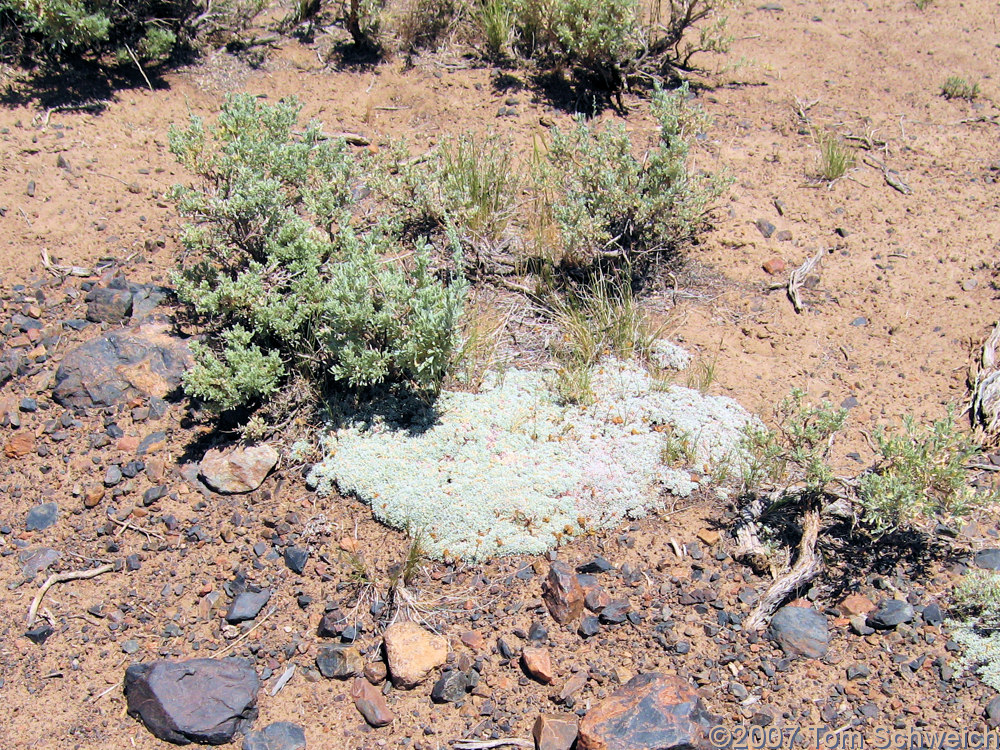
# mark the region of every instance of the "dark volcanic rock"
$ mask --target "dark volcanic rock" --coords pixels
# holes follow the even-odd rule
[[[912,605],[905,601],[893,599],[889,599],[880,603],[876,609],[869,613],[865,624],[876,629],[885,630],[894,628],[898,625],[912,621],[915,613]]]
[[[86,315],[87,321],[96,322],[121,323],[131,316],[133,307],[132,293],[126,289],[94,288],[85,296],[88,303]]]
[[[305,750],[306,746],[305,730],[299,725],[289,722],[274,722],[261,730],[247,733],[242,744],[242,750]]]
[[[770,627],[771,635],[787,656],[800,656],[810,658],[820,658],[825,655],[828,649],[829,635],[827,620],[825,616],[813,609],[793,606],[784,606],[773,616]]]
[[[343,679],[361,674],[364,669],[364,660],[359,650],[353,646],[342,644],[338,644],[322,648],[316,657],[316,664],[323,677]]]
[[[109,406],[141,396],[165,397],[180,387],[182,373],[194,363],[186,343],[168,334],[169,328],[166,324],[155,324],[123,331],[113,331],[83,344],[67,353],[56,373],[53,397],[60,405],[71,407]]]
[[[54,633],[54,629],[47,623],[44,623],[26,631],[25,636],[34,643],[41,645]]]
[[[236,731],[246,731],[257,716],[256,700],[260,683],[255,671],[242,660],[233,658],[213,659],[206,658],[178,662],[162,661],[136,664],[126,669],[124,688],[129,714],[140,719],[152,733],[160,739],[178,744],[198,743],[219,745],[231,741]]]
[[[608,698],[592,708],[580,723],[577,748],[581,750],[645,750],[653,748],[664,750],[699,748],[707,745],[706,732],[718,722],[705,708],[696,689],[681,678],[659,673],[647,673],[633,678]]]
[[[578,566],[576,569],[577,573],[588,574],[602,573],[613,570],[613,565],[602,557],[598,556],[589,562]]]
[[[982,569],[993,570],[1000,570],[1000,549],[994,548],[990,548],[982,550],[976,554],[974,559],[976,566]]]
[[[253,619],[257,616],[270,599],[271,593],[269,589],[264,589],[258,592],[243,591],[234,597],[224,619],[233,624]]]
[[[26,522],[26,531],[33,531],[43,530],[48,528],[55,524],[59,516],[59,506],[55,503],[46,503],[32,508],[27,515]]]
[[[563,624],[579,617],[584,608],[585,594],[577,576],[567,564],[560,562],[552,562],[543,587],[543,598],[551,615],[556,622]]]
[[[436,703],[442,703],[447,702],[458,703],[463,701],[470,686],[470,681],[467,673],[457,670],[453,670],[444,674],[434,685],[431,692],[431,699]]]
[[[289,547],[284,554],[284,561],[287,567],[294,572],[300,574],[302,573],[309,558],[309,550],[297,547]]]

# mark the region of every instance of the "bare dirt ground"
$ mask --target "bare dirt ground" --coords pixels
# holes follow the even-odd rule
[[[587,641],[549,621],[540,605],[541,560],[510,559],[472,568],[428,564],[419,589],[428,601],[445,595],[451,604],[434,621],[452,640],[454,654],[483,658],[481,688],[461,707],[432,705],[425,689],[388,695],[398,721],[386,729],[369,730],[351,703],[346,684],[310,676],[324,604],[349,598],[340,541],[356,537],[383,579],[404,554],[404,539],[372,522],[368,510],[353,501],[323,502],[304,489],[301,466],[285,466],[249,496],[205,496],[178,473],[203,432],[177,403],[157,424],[117,415],[125,437],[91,450],[88,436],[105,430],[105,415],[84,416],[57,442],[46,423],[64,414],[49,395],[59,355],[94,332],[65,330],[29,377],[15,378],[0,391],[0,399],[36,398],[40,406],[0,438],[31,431],[46,450],[4,460],[0,472],[0,575],[6,585],[0,596],[0,743],[11,748],[164,747],[124,711],[119,683],[127,664],[161,655],[192,656],[227,647],[222,620],[201,602],[241,570],[273,591],[274,612],[231,652],[252,657],[266,676],[258,726],[285,719],[305,726],[310,747],[442,746],[459,737],[527,737],[537,714],[586,708],[640,670],[674,671],[702,684],[710,709],[732,725],[765,714],[777,725],[966,726],[979,719],[991,692],[972,677],[941,678],[948,637],[939,625],[861,638],[835,619],[830,655],[822,662],[783,663],[770,643],[751,643],[717,619],[717,607],[682,605],[683,594],[708,585],[728,612],[748,610],[735,596],[745,586],[761,592],[767,583],[726,556],[726,539],[697,559],[677,556],[668,541],[695,545],[697,533],[724,518],[725,508],[707,497],[674,513],[580,541],[558,552],[575,565],[600,552],[619,568],[602,583],[644,615],[642,625],[618,625]],[[997,82],[1000,34],[996,4],[985,0],[916,8],[912,2],[831,3],[787,0],[779,5],[748,3],[730,18],[737,39],[722,72],[699,79],[698,98],[715,123],[695,149],[696,164],[734,177],[710,230],[649,303],[669,318],[671,335],[716,369],[711,392],[728,395],[763,416],[794,387],[851,409],[846,439],[836,446],[837,469],[856,474],[871,458],[864,432],[908,414],[925,421],[965,402],[969,362],[998,315],[1000,134]],[[186,177],[167,150],[167,129],[192,113],[212,117],[227,91],[249,91],[275,100],[293,94],[330,129],[363,133],[376,143],[403,137],[418,154],[447,134],[494,129],[526,149],[551,120],[565,126],[572,116],[512,70],[498,87],[498,72],[446,53],[339,71],[328,55],[340,31],[319,32],[311,43],[284,40],[257,69],[222,51],[164,78],[154,92],[137,83],[108,93],[93,109],[14,79],[0,117],[0,286],[6,318],[36,303],[45,326],[82,316],[81,278],[59,279],[41,266],[43,248],[57,265],[120,268],[131,281],[166,283],[177,259],[179,218],[164,193]],[[162,499],[154,517],[175,516],[176,530],[137,507],[127,528],[107,524],[103,505],[86,510],[77,489],[100,481],[109,465],[133,461],[137,442],[156,429],[167,433],[156,454],[173,495]],[[64,554],[55,569],[71,570],[138,553],[141,568],[54,587],[44,601],[57,631],[43,646],[23,638],[25,616],[39,582],[22,584],[18,547],[51,546]],[[893,563],[887,555],[875,573],[824,592],[821,607],[854,589],[875,600],[894,588],[946,606],[957,562]],[[557,674],[553,687],[532,682],[494,647],[497,637],[517,646],[533,621],[545,622]],[[847,136],[858,149],[856,166],[831,186],[817,180],[816,128]],[[800,314],[774,284],[821,248],[827,250]],[[301,577],[251,548],[260,540],[278,549],[291,538],[319,549]],[[47,531],[25,532],[24,515],[41,500],[59,503],[62,518]],[[979,80],[983,91],[975,102],[943,98],[939,87],[950,74]],[[627,96],[627,126],[639,135],[654,132],[641,98]],[[572,672],[589,669],[591,679],[568,706],[553,701]],[[962,539],[965,550],[982,547],[997,535],[995,522],[982,518]],[[273,698],[274,679],[293,661],[299,673]],[[843,670],[856,662],[871,667],[870,679],[848,682]],[[478,654],[458,639],[471,629],[486,639]],[[673,610],[674,628],[656,631],[664,603]],[[882,165],[910,187],[906,195],[888,184]],[[761,265],[779,257],[788,270],[769,276]],[[369,625],[360,642],[374,654],[379,642]],[[140,472],[134,483],[136,497],[155,482]],[[735,697],[731,682],[740,682],[756,700]],[[762,218],[777,230],[767,239],[756,224]]]

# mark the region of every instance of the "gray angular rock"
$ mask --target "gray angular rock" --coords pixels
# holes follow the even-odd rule
[[[306,746],[305,730],[299,725],[289,722],[275,722],[265,727],[261,730],[248,732],[245,736],[242,745],[242,750],[305,750]]]
[[[254,619],[260,612],[270,599],[271,593],[269,589],[263,589],[258,592],[245,591],[237,594],[233,599],[226,614],[225,619],[232,624]]]
[[[316,656],[316,664],[321,674],[328,679],[333,678],[344,679],[362,674],[364,667],[364,660],[360,652],[356,647],[344,644],[337,644],[322,648]]]
[[[109,406],[141,396],[163,398],[180,388],[182,374],[194,363],[186,342],[170,334],[170,327],[165,323],[152,323],[138,328],[110,332],[85,343],[66,353],[56,373],[53,397],[61,406],[82,407]]]
[[[675,750],[708,747],[707,731],[719,722],[705,707],[697,690],[687,682],[676,676],[654,673],[646,673],[633,678],[608,698],[590,709],[579,725],[578,750]]]
[[[990,570],[1000,570],[1000,549],[994,548],[980,550],[975,556],[974,561],[978,568]]]
[[[453,670],[444,674],[434,685],[431,692],[431,699],[436,703],[459,703],[463,701],[470,686],[470,681],[467,673],[457,670]]]
[[[163,661],[134,664],[125,672],[124,687],[128,713],[141,721],[157,738],[177,744],[201,743],[218,745],[230,742],[237,731],[246,732],[257,715],[256,699],[259,688],[259,680],[254,670],[244,660],[232,658],[212,659],[205,658],[177,662]]]
[[[27,531],[35,531],[44,530],[50,527],[56,523],[59,517],[59,506],[55,503],[46,503],[32,508],[27,515],[25,527]]]
[[[829,642],[829,633],[827,619],[823,614],[811,608],[792,606],[781,607],[773,617],[770,626],[771,637],[776,641],[786,655],[810,658],[821,658],[827,653]]]
[[[22,564],[21,574],[28,580],[34,579],[39,573],[45,570],[61,558],[61,554],[59,551],[46,547],[32,548],[22,550],[18,555],[19,562]]]
[[[97,323],[101,322],[116,323],[123,322],[132,315],[133,305],[133,297],[131,292],[126,289],[94,288],[85,296],[88,303],[86,314],[86,320]]]
[[[199,465],[199,476],[209,488],[222,494],[237,494],[250,492],[258,488],[278,461],[278,455],[274,448],[267,444],[242,448],[238,448],[225,452],[213,449],[206,453]]]
[[[284,553],[284,562],[289,569],[298,574],[302,574],[309,557],[309,550],[297,547],[289,547]]]
[[[913,620],[915,613],[914,608],[908,602],[895,599],[888,599],[881,602],[877,608],[868,614],[866,623],[869,627],[881,630],[886,630],[894,628],[899,625]]]

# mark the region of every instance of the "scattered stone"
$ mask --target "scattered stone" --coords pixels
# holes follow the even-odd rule
[[[697,533],[697,538],[710,547],[715,546],[720,540],[721,536],[718,531],[707,529],[703,529]]]
[[[97,506],[105,496],[105,488],[98,485],[94,485],[89,487],[84,491],[83,496],[84,507],[89,509]]]
[[[540,714],[536,720],[532,730],[532,736],[534,740],[536,750],[571,750],[578,734],[578,724],[576,718],[571,716]]]
[[[845,617],[849,618],[858,615],[866,615],[875,608],[875,604],[868,598],[857,594],[850,594],[841,601],[838,607],[840,613]]]
[[[271,593],[269,589],[263,589],[258,592],[245,591],[237,594],[233,599],[227,612],[225,618],[228,623],[234,624],[256,618],[260,612],[270,599]]]
[[[332,638],[339,637],[347,625],[346,618],[341,610],[335,609],[324,614],[320,621],[317,631],[317,636],[325,638]]]
[[[105,322],[117,324],[123,322],[131,316],[133,305],[132,293],[126,289],[94,288],[87,294],[85,299],[88,303],[86,314],[86,319],[91,322],[98,323]]]
[[[850,325],[854,327],[862,327],[867,326],[868,322],[867,318],[863,317],[857,317],[851,321]]]
[[[14,459],[19,459],[35,451],[36,443],[35,436],[28,432],[18,432],[8,441],[4,449],[4,454],[7,458]]]
[[[628,600],[614,600],[600,612],[599,618],[602,623],[609,624],[619,624],[625,621],[630,610],[630,605]]]
[[[467,631],[460,636],[460,638],[463,644],[472,650],[476,652],[482,651],[486,644],[485,639],[478,631]]]
[[[784,273],[787,268],[787,263],[783,258],[776,256],[769,259],[762,264],[763,270],[768,274],[774,276]]]
[[[368,724],[375,728],[383,727],[392,723],[396,717],[389,708],[382,692],[363,678],[355,678],[352,684],[351,695],[355,705]]]
[[[302,574],[309,557],[309,550],[297,547],[288,547],[284,554],[284,561],[287,567],[295,573]]]
[[[33,642],[39,645],[43,644],[54,632],[54,629],[48,623],[44,623],[26,631],[25,636]]]
[[[113,331],[87,342],[68,352],[56,372],[53,396],[60,405],[68,407],[82,407],[109,406],[143,396],[163,398],[180,388],[182,374],[194,364],[186,342],[170,335],[170,326],[166,324],[151,324],[124,331]]]
[[[777,611],[773,617],[770,626],[771,637],[776,641],[786,655],[810,658],[821,658],[828,652],[829,634],[827,620],[823,614],[811,608],[786,605]]]
[[[879,630],[891,629],[901,624],[911,622],[915,613],[914,608],[906,601],[894,599],[887,599],[880,603],[876,609],[869,613],[866,622],[869,627]]]
[[[603,557],[597,556],[590,562],[577,566],[576,571],[583,574],[593,574],[604,573],[613,570],[613,565]]]
[[[866,636],[871,635],[875,632],[873,628],[869,627],[866,622],[866,615],[856,615],[849,618],[852,631],[861,636]]]
[[[793,233],[789,230],[785,229],[777,232],[774,236],[777,241],[782,242],[790,242],[793,238]]]
[[[577,631],[582,637],[587,638],[594,636],[599,632],[601,627],[599,618],[595,616],[587,616],[582,619]]]
[[[589,672],[585,670],[581,670],[573,675],[568,679],[559,693],[558,698],[560,702],[564,702],[586,685],[589,679]]]
[[[936,626],[942,624],[944,619],[943,614],[940,607],[935,601],[923,608],[921,615],[922,618],[927,625]]]
[[[242,745],[242,750],[305,750],[306,746],[305,730],[299,725],[289,722],[275,722],[261,730],[248,732],[245,736]]]
[[[251,492],[259,487],[278,461],[278,453],[269,445],[264,444],[245,448],[238,448],[225,452],[214,449],[207,452],[199,465],[199,476],[211,489],[222,494],[237,494]]]
[[[28,513],[26,520],[26,531],[38,531],[47,529],[56,523],[59,517],[59,506],[55,503],[47,503],[33,507]]]
[[[431,699],[436,703],[460,703],[464,701],[467,691],[470,687],[470,682],[467,673],[457,670],[452,670],[441,676],[432,688]]]
[[[555,678],[549,651],[545,648],[527,647],[523,649],[521,659],[523,668],[528,675],[542,684],[551,684]]]
[[[389,672],[396,687],[404,689],[412,689],[425,680],[431,671],[445,663],[448,652],[448,644],[444,638],[430,632],[413,622],[397,622],[387,628],[384,634],[384,644]]]
[[[135,452],[139,456],[144,456],[150,453],[154,453],[159,450],[165,445],[166,435],[165,431],[156,431],[146,436],[138,445]]]
[[[974,559],[975,565],[981,569],[992,570],[1000,570],[1000,549],[994,548],[990,548],[982,550],[976,554]]]
[[[541,622],[533,622],[528,631],[528,640],[535,642],[547,640],[548,635],[548,630]]]
[[[230,742],[236,732],[248,730],[257,715],[256,701],[259,685],[257,674],[244,660],[232,658],[212,659],[205,658],[178,662],[160,661],[133,665],[125,672],[124,689],[129,715],[140,719],[151,732],[160,739],[177,744],[197,743],[218,745]]]
[[[45,547],[22,550],[18,555],[19,562],[22,564],[21,574],[28,580],[33,580],[39,573],[44,571],[61,558],[61,553],[54,549]]]
[[[380,685],[385,682],[388,674],[387,667],[383,661],[366,663],[363,673],[366,679],[373,685]]]
[[[548,574],[543,586],[543,599],[551,615],[556,622],[563,624],[575,619],[581,615],[584,607],[585,595],[577,576],[567,564],[558,561],[551,563]]]
[[[842,409],[852,409],[858,406],[860,402],[856,397],[852,395],[846,398],[842,401],[840,405]]]
[[[679,677],[660,673],[646,673],[633,678],[608,698],[590,709],[579,726],[578,750],[645,750],[649,748],[660,750],[678,750],[707,746],[706,733],[719,721],[706,710],[697,690]]]
[[[328,679],[334,678],[343,679],[362,674],[365,666],[363,657],[356,647],[343,644],[338,644],[322,648],[316,657],[316,664],[321,674]]]
[[[994,696],[988,703],[985,709],[985,715],[991,727],[994,728],[1000,727],[1000,696]]]
[[[769,221],[763,218],[756,220],[755,225],[765,239],[770,238],[776,230],[775,225]]]
[[[847,679],[852,680],[870,677],[870,670],[865,664],[859,664],[849,667],[846,671]]]

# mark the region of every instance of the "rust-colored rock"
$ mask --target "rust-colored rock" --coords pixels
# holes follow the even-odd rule
[[[769,259],[762,264],[762,267],[765,272],[770,275],[777,275],[783,273],[787,267],[786,261],[780,257],[775,256]]]
[[[571,621],[582,615],[585,599],[585,593],[580,583],[577,575],[570,566],[562,562],[553,562],[550,566],[543,588],[543,598],[551,615],[556,622],[563,624]]]
[[[479,633],[475,631],[467,631],[461,635],[462,643],[475,652],[481,651],[485,646],[485,638]]]
[[[687,682],[675,676],[658,673],[647,673],[633,678],[621,688],[589,711],[579,725],[578,750],[672,750],[676,748],[697,748],[707,745],[706,732],[718,722],[705,708],[696,689]]]
[[[258,445],[224,452],[215,449],[208,451],[199,465],[199,476],[212,490],[224,494],[237,494],[250,492],[258,488],[278,461],[278,453],[269,445]]]
[[[356,706],[365,719],[372,727],[379,728],[391,724],[395,718],[394,714],[389,708],[381,691],[376,688],[366,680],[360,677],[354,679],[351,690],[351,696]]]
[[[35,450],[36,442],[34,436],[28,432],[18,432],[9,440],[4,449],[4,453],[7,458],[16,459],[21,458],[31,453]]]
[[[850,594],[841,601],[838,608],[841,614],[848,618],[858,615],[866,615],[870,612],[875,609],[875,605],[869,598],[856,594]]]
[[[397,622],[387,628],[384,634],[384,643],[389,672],[394,686],[404,689],[412,689],[426,679],[430,672],[446,662],[448,651],[447,639],[428,631],[414,622]]]
[[[534,679],[543,684],[549,684],[553,682],[554,678],[554,673],[550,654],[547,648],[529,647],[525,647],[522,652],[522,665],[526,673]]]
[[[536,750],[570,750],[578,735],[578,723],[575,717],[570,716],[542,714],[537,718],[531,733],[535,743]]]
[[[87,508],[95,508],[105,496],[105,488],[99,485],[95,485],[87,488],[84,492],[83,496],[84,506]]]
[[[720,535],[718,531],[707,529],[703,529],[697,533],[697,538],[710,547],[716,545],[720,540]]]

